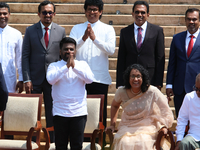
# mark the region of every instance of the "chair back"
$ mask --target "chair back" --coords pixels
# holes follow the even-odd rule
[[[2,139],[4,136],[5,135],[26,135],[28,131],[29,131],[31,127],[36,127],[39,120],[40,122],[41,120],[41,112],[42,98],[42,94],[19,94],[9,93],[9,95],[6,110],[4,111],[3,118],[3,124],[1,130],[2,130],[1,135]]]
[[[103,111],[104,99],[104,95],[87,95],[87,109],[88,113],[86,125],[84,133],[94,133],[92,132],[96,129],[99,129],[103,124]]]

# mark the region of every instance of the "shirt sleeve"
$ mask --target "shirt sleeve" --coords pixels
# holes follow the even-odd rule
[[[104,41],[101,40],[100,37],[96,37],[96,38],[93,42],[99,49],[108,55],[110,55],[114,54],[115,50],[116,41],[116,37],[114,28],[111,26],[110,26],[106,32],[106,40]]]
[[[78,77],[86,83],[89,84],[87,83],[92,83],[94,80],[94,75],[91,70],[88,64],[84,61],[79,62],[75,61],[75,65],[73,69],[74,73],[76,73]]]
[[[15,58],[16,64],[16,65],[19,76],[18,80],[21,81],[23,81],[22,69],[21,65],[22,67],[22,56],[21,58],[22,54],[22,42],[23,42],[22,38],[22,34],[19,34],[18,37],[17,44],[15,49],[16,57],[15,56],[16,60]]]
[[[51,63],[48,68],[47,70],[47,74],[46,76],[47,80],[49,83],[49,84],[53,85],[59,81],[69,70],[65,64],[64,66],[60,68],[55,66],[54,63]]]
[[[183,101],[181,108],[180,108],[178,117],[177,122],[176,131],[177,141],[181,141],[183,139],[186,125],[188,124],[189,116],[189,101],[187,93]]]
[[[83,39],[82,41],[82,36],[80,37],[78,37],[77,32],[79,31],[76,25],[72,28],[72,29],[69,36],[74,39],[75,39],[77,44],[76,47],[77,51],[84,43]]]
[[[119,87],[116,92],[115,95],[114,99],[117,103],[121,103],[122,101],[121,97],[122,87]]]

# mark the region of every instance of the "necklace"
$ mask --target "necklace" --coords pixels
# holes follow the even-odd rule
[[[132,91],[132,87],[131,89],[131,92],[133,95],[137,95],[141,93],[141,89],[140,91],[136,93]]]

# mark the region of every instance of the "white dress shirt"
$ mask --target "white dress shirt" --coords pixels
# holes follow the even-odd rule
[[[0,61],[2,65],[2,68],[8,92],[13,93],[15,92],[15,90],[17,79],[17,71],[19,75],[18,81],[23,81],[21,63],[22,45],[22,36],[21,32],[7,25],[6,27],[2,28],[0,28]]]
[[[185,132],[185,128],[188,123],[188,119],[190,122],[190,127],[187,135],[189,135],[193,137],[196,141],[200,141],[200,125],[199,127],[200,121],[200,98],[197,96],[196,91],[193,91],[187,94],[186,95],[183,101],[183,103],[180,109],[179,114],[177,121],[176,131],[177,141],[181,141],[183,138]]]
[[[102,22],[98,20],[96,23],[91,24],[91,26],[93,30],[96,37],[94,41],[92,41],[88,36],[88,39],[84,42],[82,39],[86,29],[89,22],[88,21],[84,23],[76,25],[73,27],[70,33],[70,37],[74,38],[76,40],[77,44],[76,51],[77,49],[76,58],[78,60],[82,60],[86,61],[89,65],[93,73],[95,78],[94,82],[105,84],[111,84],[111,78],[109,72],[109,63],[108,56],[113,54],[115,51],[115,44],[116,40],[114,28],[113,27]]]
[[[190,35],[189,31],[187,31],[186,39],[185,40],[185,45],[186,43],[185,48],[186,48],[185,51],[186,49],[186,53],[187,55],[188,46],[191,38],[190,37],[191,33]],[[194,36],[193,41],[193,47],[199,34],[199,29],[192,35]],[[171,84],[167,84],[166,87],[166,89],[171,88],[172,90],[173,85]]]
[[[141,27],[142,29],[142,44],[143,42],[145,37],[147,26],[147,21],[141,26],[137,26],[134,22],[134,30],[135,42],[137,43],[138,29],[139,28]]]
[[[53,109],[53,116],[57,115],[60,116],[67,117],[71,117],[87,115],[87,104],[85,84],[87,83],[88,84],[93,82],[94,78],[94,76],[88,64],[84,61],[79,61],[75,60],[75,66],[72,70],[72,67],[69,68],[65,65],[68,63],[63,60],[56,62],[50,64],[47,71],[47,75],[46,76],[48,81],[52,86]]]

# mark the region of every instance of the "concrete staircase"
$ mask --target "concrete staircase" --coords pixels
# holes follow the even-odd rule
[[[169,49],[173,35],[182,31],[186,30],[184,16],[186,10],[190,7],[195,7],[200,9],[200,1],[198,0],[146,0],[150,5],[150,16],[148,19],[149,22],[162,26],[164,30],[165,40],[165,55],[166,53],[165,65],[164,86],[161,91],[165,94],[165,85],[169,54]],[[107,124],[109,127],[110,121],[110,113],[111,103],[114,97],[116,89],[116,69],[117,57],[118,51],[120,30],[128,25],[133,23],[134,21],[131,15],[133,3],[137,0],[104,0],[105,6],[104,4],[103,16],[101,20],[103,22],[109,24],[109,20],[113,22],[113,26],[116,32],[116,51],[113,55],[109,57],[109,71],[112,78],[112,83],[109,87],[108,102],[107,108],[108,112]],[[27,27],[39,21],[39,18],[37,14],[37,8],[40,2],[44,0],[0,0],[9,3],[11,10],[11,14],[9,22],[9,25],[21,31],[23,36]],[[54,21],[65,28],[68,37],[72,27],[76,24],[85,22],[86,18],[84,14],[84,10],[83,5],[85,0],[52,0],[56,6],[56,15]],[[42,124],[45,128],[45,119],[44,106],[42,112]],[[174,113],[174,104],[172,100],[169,104]],[[117,123],[119,123],[122,111],[121,108],[119,113]],[[175,131],[176,121],[175,120],[171,130]],[[42,142],[44,139],[42,136]],[[43,146],[40,148],[43,149]]]

